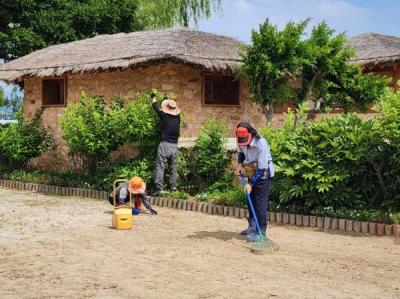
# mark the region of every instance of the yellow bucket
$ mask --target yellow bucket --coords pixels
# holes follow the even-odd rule
[[[132,208],[128,206],[120,206],[118,207],[114,207],[112,223],[113,227],[116,229],[122,230],[127,229],[132,229],[133,225]]]
[[[117,184],[127,182],[127,180],[117,180],[114,182],[113,197],[113,213],[112,224],[113,228],[120,230],[132,229],[133,225],[132,209],[133,207],[132,202],[132,198],[130,195],[130,201],[129,205],[126,205],[116,206],[116,190]]]

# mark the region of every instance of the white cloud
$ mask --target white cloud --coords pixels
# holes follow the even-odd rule
[[[236,0],[235,3],[235,7],[241,11],[253,11],[254,9],[254,5],[252,4],[247,0]]]

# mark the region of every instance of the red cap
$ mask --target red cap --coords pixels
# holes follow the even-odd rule
[[[236,129],[237,145],[242,146],[244,146],[249,145],[252,139],[252,135],[248,130],[247,128],[243,127],[239,127]]]

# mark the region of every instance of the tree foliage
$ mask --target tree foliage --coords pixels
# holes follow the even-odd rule
[[[253,95],[253,100],[261,105],[269,123],[272,122],[273,111],[273,107],[282,104],[293,96],[293,90],[290,79],[298,76],[302,65],[304,64],[304,49],[301,38],[308,23],[308,20],[296,24],[292,22],[288,23],[283,30],[280,30],[267,19],[263,24],[260,24],[259,31],[252,30],[252,42],[250,46],[246,48],[242,55],[243,65],[240,73],[248,78],[249,88]]]
[[[305,59],[300,71],[300,76],[301,86],[294,89],[295,96],[294,99],[297,107],[302,104],[308,101],[312,104],[308,118],[311,120],[318,111],[328,109],[335,106],[339,106],[343,108],[346,113],[354,109],[366,112],[370,104],[377,101],[385,88],[386,82],[382,77],[372,74],[368,74],[364,75],[360,66],[348,63],[354,56],[354,51],[345,44],[347,39],[344,33],[335,35],[335,31],[328,26],[324,21],[314,27],[308,39],[303,41]]]
[[[151,1],[142,1],[142,10],[143,17],[147,18],[147,28],[170,27],[175,24],[179,24],[188,27],[192,20],[196,26],[200,19],[210,17],[213,11],[218,13],[221,12],[221,0],[155,0]]]
[[[39,1],[31,0],[3,0],[0,12],[0,59],[7,61],[23,56],[33,51],[50,45],[68,42],[94,36],[98,34],[111,34],[119,32],[129,32],[151,28],[167,27],[176,24],[188,26],[192,20],[196,25],[199,19],[209,17],[214,9],[220,9],[220,0],[156,0],[152,1],[144,0],[43,0]]]
[[[400,92],[394,93],[388,87],[384,94],[380,97],[379,108],[378,107],[380,113],[377,122],[378,128],[385,141],[386,147],[386,155],[385,160],[386,164],[381,164],[374,166],[382,171],[382,177],[380,180],[383,187],[383,192],[386,196],[391,197],[392,201],[391,206],[400,210],[400,121],[399,123],[400,115]]]
[[[269,129],[262,130],[262,134],[267,138],[271,145],[277,167],[277,172],[272,190],[272,199],[285,206],[296,205],[300,207],[306,207],[310,210],[331,207],[335,209],[392,209],[398,209],[400,203],[396,197],[398,187],[393,188],[392,181],[398,181],[400,174],[399,170],[389,173],[393,168],[389,159],[396,152],[388,147],[378,128],[375,120],[364,121],[354,114],[344,114],[339,116],[302,124],[294,131],[286,127],[277,131]]]
[[[153,159],[159,140],[159,130],[158,119],[151,106],[150,93],[146,93],[138,94],[135,101],[116,98],[110,101],[106,101],[103,97],[99,96],[92,97],[83,93],[80,102],[68,105],[65,113],[61,121],[61,126],[63,130],[63,135],[67,143],[71,157],[78,157],[83,163],[83,168],[94,174],[101,162],[107,161],[110,153],[118,149],[121,145],[129,143],[135,143],[143,156]],[[157,93],[157,96],[160,101],[163,95]]]
[[[37,112],[34,117],[30,122],[26,122],[23,120],[22,109],[18,114],[18,124],[10,124],[8,127],[0,129],[0,163],[5,166],[11,168],[24,168],[30,159],[38,156],[49,148],[52,142],[52,138],[48,130],[41,126],[40,120],[41,118],[41,111]]]
[[[316,25],[308,37],[305,33],[308,20],[297,23],[290,22],[281,31],[267,20],[260,26],[259,31],[252,31],[252,42],[242,56],[243,63],[242,72],[248,79],[250,89],[254,95],[254,101],[260,104],[267,118],[268,123],[272,121],[273,106],[282,104],[289,101],[293,101],[298,109],[305,103],[312,103],[309,116],[311,120],[316,112],[340,105],[346,112],[355,109],[366,111],[369,105],[378,99],[387,82],[379,76],[370,74],[363,74],[360,67],[349,63],[354,56],[354,51],[347,46],[345,34],[337,34],[324,22]],[[297,114],[294,121],[296,126],[300,118]]]
[[[215,115],[212,115],[203,126],[199,137],[194,147],[189,149],[181,149],[179,157],[179,165],[178,169],[180,181],[179,182],[179,187],[187,192],[194,194],[200,191],[218,191],[232,187],[233,177],[226,172],[230,161],[230,156],[226,149],[226,122],[218,120]]]
[[[200,135],[195,145],[194,149],[196,153],[197,165],[197,173],[203,178],[207,185],[217,182],[222,177],[230,159],[229,155],[225,147],[226,141],[226,123],[223,121],[217,120],[216,116],[213,116],[208,119],[206,123],[202,128]]]

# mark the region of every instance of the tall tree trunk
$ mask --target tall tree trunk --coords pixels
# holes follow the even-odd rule
[[[260,103],[260,105],[264,114],[265,115],[267,120],[267,124],[271,124],[272,126],[273,114],[273,105],[272,103],[268,103],[266,104]],[[257,85],[258,93],[261,97],[261,89],[262,89],[261,85],[261,81],[259,81]]]
[[[317,106],[318,102],[313,102],[313,106],[308,113],[307,118],[308,121],[313,120],[315,119],[318,111]]]
[[[318,79],[321,73],[321,70],[317,70],[314,74],[314,75],[307,90],[305,97],[303,102],[307,102],[310,98],[313,92],[316,80]],[[309,112],[307,116],[307,120],[311,120],[315,119],[317,111],[317,102],[314,101],[314,105],[312,109]]]
[[[263,112],[266,117],[267,121],[267,124],[272,124],[273,118],[273,104],[271,103],[266,104],[268,105],[260,104],[262,108]]]
[[[373,167],[378,178],[378,181],[382,191],[384,199],[388,198],[388,191],[385,185],[382,174],[382,170],[383,166],[382,163],[379,164],[373,161],[370,161],[370,162]]]

